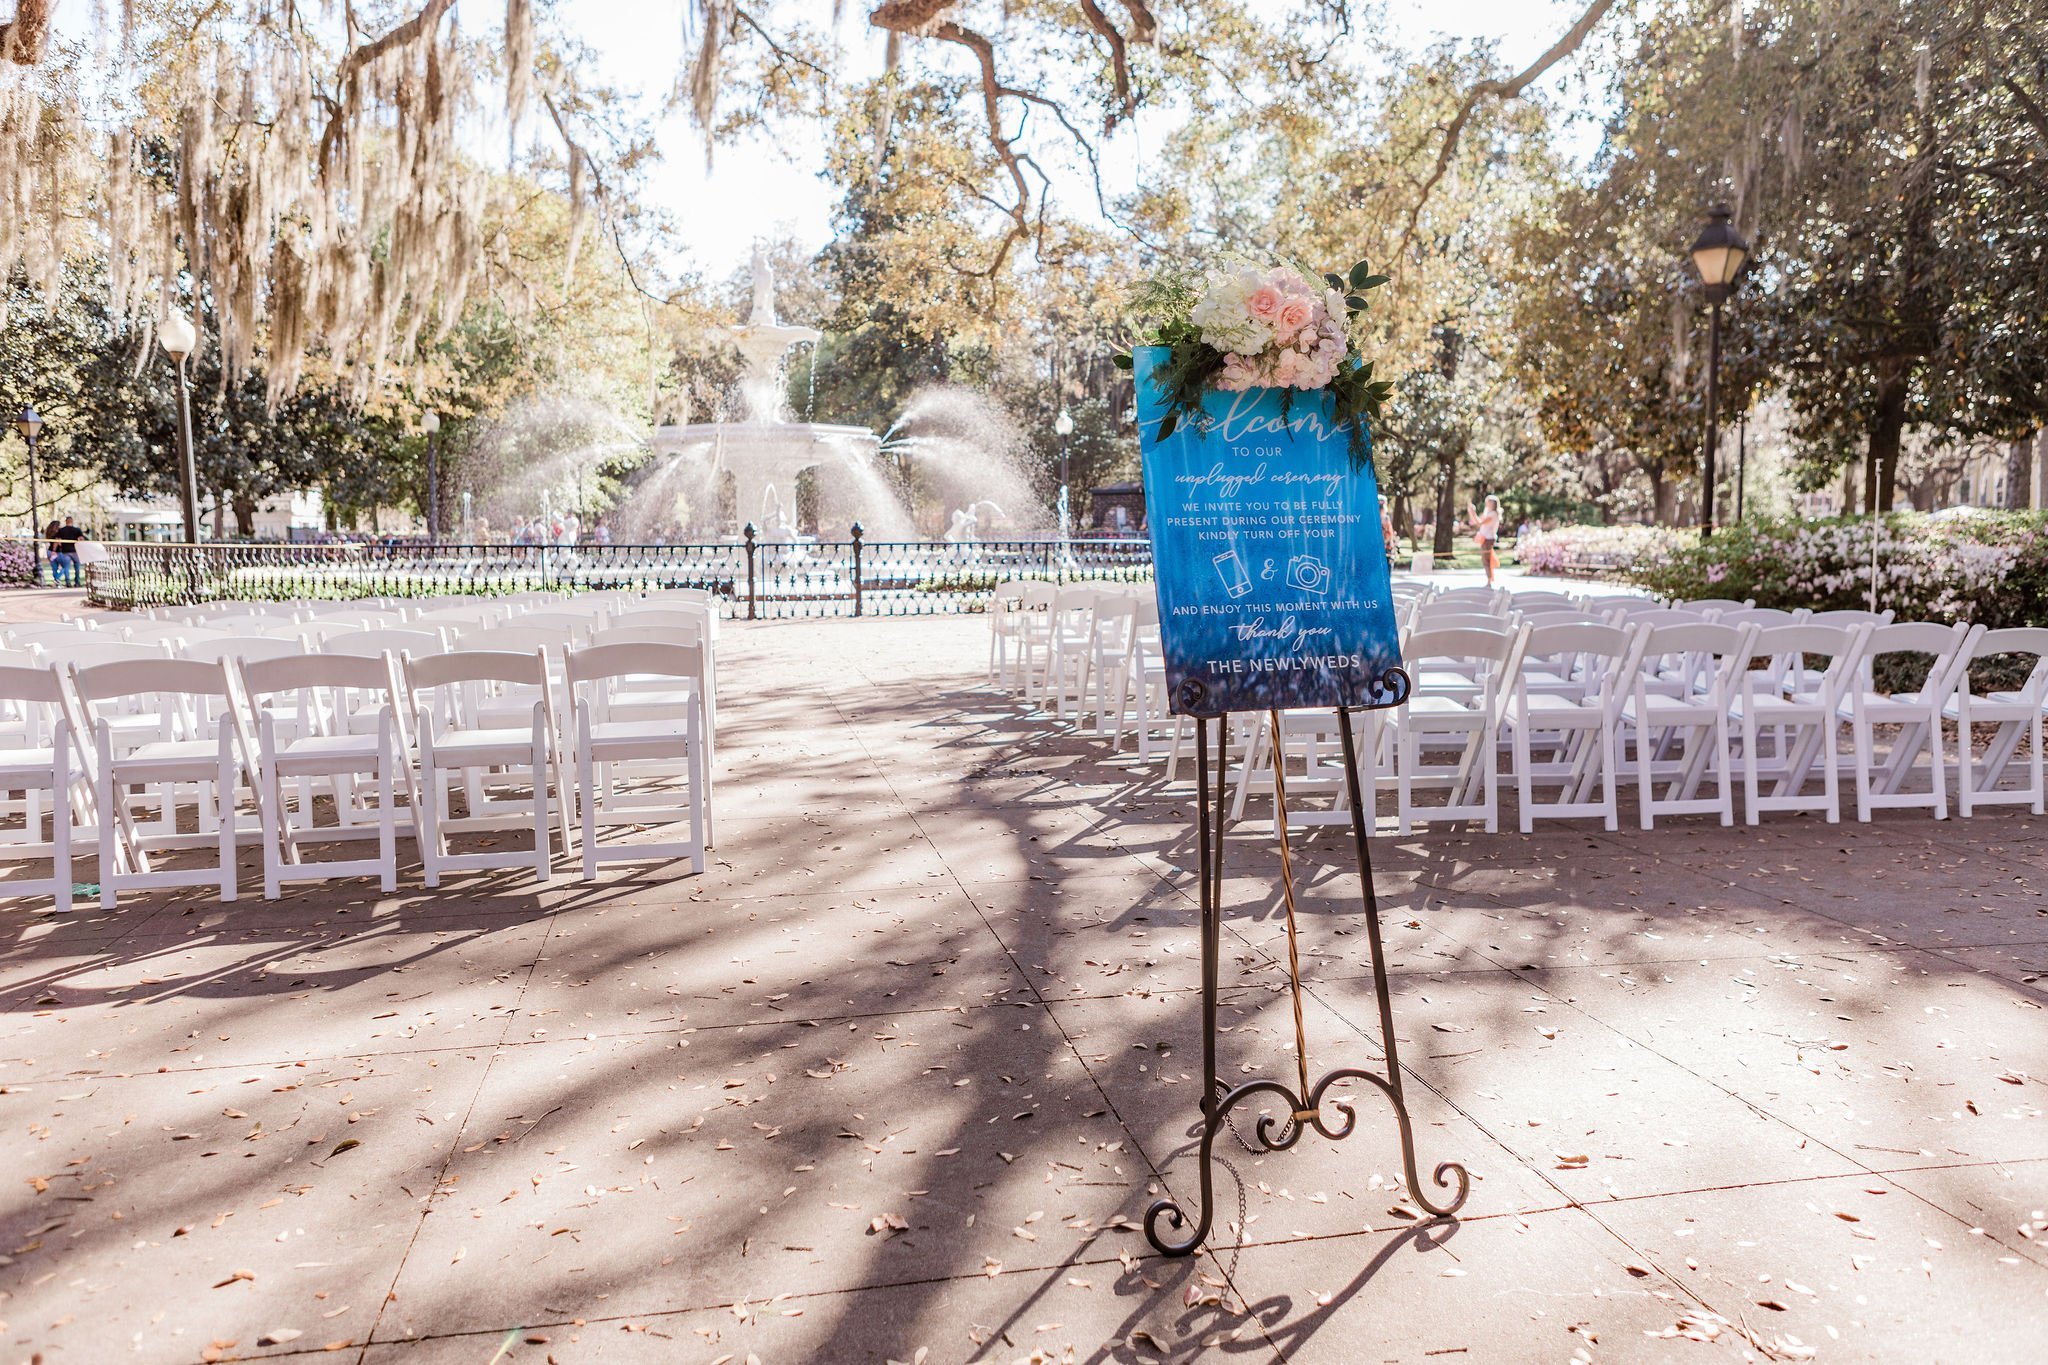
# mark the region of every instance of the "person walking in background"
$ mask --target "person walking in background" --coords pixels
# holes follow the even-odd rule
[[[68,516],[53,532],[51,561],[54,579],[57,583],[74,587],[82,585],[82,573],[78,549],[79,542],[85,538],[85,532]]]
[[[1397,555],[1398,537],[1389,506],[1385,500],[1381,500],[1379,507],[1384,549],[1390,574],[1394,570]]]
[[[1488,587],[1495,586],[1495,577],[1498,563],[1496,549],[1503,517],[1497,495],[1487,495],[1483,512],[1477,511],[1469,501],[1467,509],[1473,532],[1482,556]]]

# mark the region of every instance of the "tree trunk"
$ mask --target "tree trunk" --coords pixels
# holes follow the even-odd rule
[[[1843,515],[1849,515],[1856,505],[1857,491],[1857,466],[1852,462],[1844,462],[1840,501],[1840,510]]]
[[[215,489],[214,497],[212,540],[219,541],[225,539],[226,516],[229,499],[226,489]]]
[[[256,500],[245,492],[237,491],[231,499],[238,535],[244,538],[253,538],[255,533],[254,520],[257,509]]]
[[[2024,510],[2030,507],[2032,498],[2035,437],[2031,435],[2012,443],[2007,448],[2005,506],[2011,510]]]
[[[1448,453],[1440,457],[1439,482],[1437,491],[1433,549],[1435,555],[1448,558],[1453,552],[1456,523],[1456,454]]]
[[[1648,464],[1644,471],[1650,485],[1652,497],[1652,516],[1655,523],[1663,525],[1676,524],[1676,492],[1675,487],[1660,465]]]
[[[1906,416],[1907,370],[1905,362],[1886,362],[1882,369],[1883,377],[1876,423],[1871,428],[1868,461],[1875,475],[1875,510],[1881,513],[1892,510],[1896,495],[1897,468]]]

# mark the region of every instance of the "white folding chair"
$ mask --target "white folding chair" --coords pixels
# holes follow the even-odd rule
[[[1721,610],[1714,615],[1714,620],[1717,624],[1737,626],[1747,625],[1761,629],[1801,623],[1809,618],[1809,614],[1804,608],[1796,611],[1774,608],[1752,607]]]
[[[1617,830],[1616,766],[1621,708],[1641,658],[1643,631],[1602,624],[1563,623],[1530,628],[1524,647],[1524,666],[1512,681],[1513,697],[1504,714],[1512,743],[1522,833],[1531,833],[1535,818],[1600,818],[1606,830]],[[1538,783],[1559,788],[1556,801],[1538,803],[1535,794]],[[1531,685],[1555,676],[1560,684],[1554,691]],[[1531,670],[1530,663],[1550,660],[1550,667]]]
[[[2044,710],[2048,710],[2048,627],[2020,627],[1981,632],[1970,647],[1956,692],[1945,706],[1944,714],[1956,721],[1958,733],[1957,801],[1959,813],[1967,819],[1980,805],[2025,804],[2037,815],[2044,814]],[[1985,659],[2033,656],[2034,662],[2018,688],[1977,692],[1969,665]],[[2018,756],[2026,779],[2016,790],[2001,787],[2007,769]],[[1979,724],[1993,727],[1980,764],[1975,754],[1974,732]]]
[[[1019,586],[1011,612],[1012,632],[1018,660],[1015,685],[1028,701],[1033,695],[1034,666],[1038,656],[1049,648],[1053,624],[1053,604],[1059,593],[1059,585],[1049,581],[1030,581]]]
[[[376,875],[384,891],[396,889],[396,789],[410,785],[410,768],[403,730],[395,663],[391,655],[310,654],[242,665],[243,689],[256,710],[258,753],[258,804],[262,816],[265,898],[277,899],[283,882]],[[302,856],[303,844],[375,838],[376,857],[308,862]],[[336,824],[320,826],[313,797],[323,782],[332,798]],[[285,799],[285,781],[298,782],[302,796],[295,810]],[[374,713],[375,730],[362,734],[354,718]],[[363,803],[360,785],[374,786],[375,805]]]
[[[1838,708],[1847,688],[1851,686],[1867,626],[1816,625],[1809,623],[1760,629],[1752,644],[1753,656],[1773,660],[1771,668],[1745,670],[1733,718],[1740,726],[1747,823],[1758,824],[1762,811],[1820,810],[1829,824],[1839,821],[1838,739],[1842,721]],[[1767,725],[1776,731],[1769,764],[1765,763],[1761,734]],[[1804,789],[1818,767],[1824,790],[1816,797]],[[1827,668],[1816,673],[1807,668],[1808,657],[1826,657]],[[1762,794],[1759,785],[1766,776],[1774,783],[1771,794]],[[1788,691],[1785,679],[1795,675],[1800,681]]]
[[[1084,714],[1093,711],[1095,732],[1099,737],[1114,733],[1111,716],[1112,707],[1119,718],[1127,706],[1129,675],[1137,620],[1138,598],[1127,595],[1099,597],[1092,619],[1088,653],[1077,710]]]
[[[1517,675],[1528,635],[1528,628],[1498,622],[1494,628],[1460,627],[1414,631],[1402,652],[1414,681],[1413,693],[1394,721],[1396,810],[1399,831],[1405,835],[1417,823],[1480,819],[1489,833],[1498,829],[1499,762],[1496,739],[1503,720],[1505,700]],[[1447,793],[1444,805],[1423,805],[1415,800],[1417,790],[1442,789]]]
[[[1718,814],[1724,827],[1734,823],[1732,754],[1728,726],[1730,708],[1750,659],[1757,627],[1693,621],[1647,627],[1642,656],[1622,712],[1623,722],[1633,730],[1641,828],[1651,830],[1657,814]],[[1703,799],[1697,793],[1709,772],[1715,783],[1715,796]],[[1668,672],[1654,671],[1653,660],[1672,660]],[[1666,794],[1657,795],[1656,779],[1667,779]]]
[[[101,905],[114,909],[121,890],[217,884],[223,902],[236,900],[237,792],[252,760],[226,665],[182,659],[104,663],[74,671],[72,685],[95,735],[95,801],[105,840],[123,839],[126,858],[101,858]],[[199,847],[217,843],[218,861],[215,867],[178,870],[152,868],[152,851]],[[153,732],[112,725],[107,709],[144,698],[154,703],[158,723]],[[200,834],[179,833],[176,817],[181,789],[189,785],[202,816]],[[152,792],[161,818],[151,828],[135,821],[135,805],[148,802]],[[209,739],[199,718],[210,712],[223,718]]]
[[[1943,716],[1967,669],[1972,646],[1983,627],[1917,622],[1872,626],[1863,640],[1856,683],[1837,707],[1851,725],[1858,822],[1868,823],[1873,808],[1929,808],[1937,819],[1948,818]],[[1874,671],[1878,659],[1901,654],[1931,656],[1931,664],[1920,688],[1908,695],[1877,692]],[[1874,757],[1874,726],[1897,726],[1881,769]],[[1928,761],[1928,791],[1919,794],[1901,790],[1924,754]]]
[[[1092,648],[1095,608],[1103,592],[1091,585],[1068,585],[1060,589],[1051,609],[1051,628],[1046,650],[1046,664],[1036,699],[1042,707],[1049,699],[1054,716],[1063,716],[1069,696],[1079,708]]]
[[[564,666],[575,709],[572,737],[581,815],[583,878],[595,879],[598,862],[689,857],[694,872],[702,873],[708,836],[708,748],[703,736],[704,645],[642,644],[601,645],[568,651]],[[599,824],[667,825],[688,821],[687,840],[600,846],[597,834]],[[650,707],[645,690],[629,694],[630,718],[613,711],[619,682],[661,679],[672,702],[658,709]],[[659,770],[646,776],[652,784],[630,792],[619,789],[651,766]],[[680,797],[664,779],[674,779],[678,760],[686,788]]]
[[[1806,623],[1837,626],[1852,626],[1865,625],[1874,627],[1892,624],[1895,614],[1893,610],[1874,611],[1863,609],[1834,609],[1810,612],[1805,616]]]
[[[1010,657],[1020,625],[1020,617],[1015,613],[1024,585],[1035,580],[1020,578],[999,582],[991,590],[987,604],[988,623],[990,635],[987,674],[989,681],[1000,685],[1008,676]]]
[[[346,632],[329,637],[322,645],[322,652],[362,658],[381,658],[388,653],[400,659],[409,655],[419,657],[446,652],[446,639],[440,630],[421,627],[416,623],[405,626]]]
[[[1690,599],[1682,604],[1685,608],[1704,613],[1717,613],[1730,610],[1752,609],[1755,605],[1754,599],[1703,598],[1704,599]]]
[[[82,831],[77,819],[78,808],[92,809],[86,752],[79,746],[65,703],[62,679],[56,670],[0,665],[0,703],[20,725],[16,742],[0,748],[0,796],[12,807],[12,797],[19,793],[22,828],[0,832],[0,857],[11,863],[50,860],[52,867],[49,877],[10,876],[0,880],[0,896],[51,895],[58,913],[72,910],[73,852],[82,832],[97,842],[101,858],[111,865],[114,844],[89,828]],[[46,806],[51,834],[45,841],[41,825]]]
[[[557,731],[547,664],[541,652],[521,653],[467,649],[405,661],[404,684],[415,704],[421,794],[415,811],[426,886],[438,886],[443,872],[531,865],[541,883],[549,880],[551,867],[549,786],[551,777],[561,797],[563,847],[569,848],[568,789],[561,779]],[[526,775],[533,842],[527,851],[453,853],[448,847],[448,834],[506,827],[507,821],[478,797],[486,783],[511,783],[522,769]],[[469,811],[461,819],[452,814],[450,776],[466,778],[470,796]],[[532,699],[527,724],[506,723],[507,691]]]

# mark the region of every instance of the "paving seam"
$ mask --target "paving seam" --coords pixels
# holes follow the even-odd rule
[[[903,801],[904,812],[972,905],[991,937],[1036,998],[1051,1027],[1057,1030],[1069,1053],[1083,1069],[1110,1114],[1125,1133],[1134,1151],[1143,1156],[1154,1180],[1170,1193],[1172,1187],[1143,1142],[1124,1119],[1119,1108],[1086,1058],[1010,947],[990,921],[980,902],[952,866],[951,862],[925,832],[924,824],[919,812]],[[892,794],[902,801],[892,778],[875,758],[864,734],[846,715],[836,692],[830,698],[842,722],[847,725]],[[1249,1301],[1236,1284],[1230,1268],[1204,1247],[1190,1263],[1206,1253],[1240,1305],[1248,1305]],[[1262,1321],[1258,1328],[1260,1337],[1278,1359],[1285,1360],[1285,1355],[1267,1333]],[[1148,1246],[1144,1259],[1165,1259]],[[1022,1312],[1028,1304],[1012,1309],[1011,1318]],[[1247,1314],[1246,1321],[1258,1322],[1256,1316]],[[1154,872],[1162,884],[1171,884]]]
[[[504,1027],[499,1040],[491,1046],[491,1053],[451,1138],[448,1152],[437,1170],[415,1225],[384,1294],[380,1298],[371,1325],[355,1358],[358,1365],[363,1365],[372,1346],[378,1343],[378,1334],[388,1306],[395,1298],[397,1288],[418,1239],[441,1196],[447,1172],[461,1150],[462,1140],[504,1044],[504,1032],[508,1032],[553,932],[555,915],[549,914],[547,931],[542,936],[512,1006],[505,1011]]]

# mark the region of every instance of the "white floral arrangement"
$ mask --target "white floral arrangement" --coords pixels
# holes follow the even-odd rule
[[[1374,366],[1360,351],[1369,292],[1389,282],[1362,260],[1344,274],[1316,275],[1290,264],[1234,264],[1205,273],[1172,269],[1141,282],[1134,290],[1131,310],[1138,344],[1164,347],[1170,354],[1152,373],[1167,410],[1157,435],[1166,439],[1182,420],[1202,423],[1202,400],[1209,392],[1269,388],[1283,391],[1289,404],[1297,393],[1329,392],[1336,425],[1350,432],[1354,457],[1363,465],[1368,453],[1370,423],[1377,420],[1393,385],[1373,379]],[[1134,369],[1134,356],[1127,351],[1114,357],[1121,369]]]

